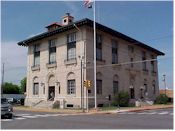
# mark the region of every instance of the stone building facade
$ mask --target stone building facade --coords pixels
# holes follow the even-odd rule
[[[51,105],[56,101],[60,101],[60,108],[64,108],[68,107],[79,108],[87,106],[87,97],[86,89],[82,86],[84,80],[91,80],[92,86],[88,91],[88,100],[89,106],[94,106],[94,89],[93,82],[94,78],[93,61],[93,20],[85,19],[75,22],[73,17],[67,14],[63,18],[62,23],[54,23],[48,26],[46,32],[28,39],[19,42],[18,45],[26,46],[28,47],[27,66],[27,85],[25,105],[30,106],[43,105],[47,106]],[[111,98],[121,90],[129,91],[131,101],[148,98],[146,99],[154,100],[159,93],[158,76],[157,57],[165,54],[159,51],[136,40],[98,23],[96,23],[97,31],[96,53],[97,59],[97,72],[96,76],[97,90],[97,105],[106,104],[110,102],[108,98],[111,97]],[[151,60],[155,58],[155,62]]]

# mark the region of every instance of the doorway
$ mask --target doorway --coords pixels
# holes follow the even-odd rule
[[[53,101],[55,96],[55,86],[51,86],[50,85],[49,90],[48,94],[49,92],[48,97],[49,95],[48,100]]]

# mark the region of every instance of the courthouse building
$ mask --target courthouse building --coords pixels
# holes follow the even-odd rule
[[[69,107],[76,108],[86,107],[87,103],[86,98],[86,90],[82,85],[82,80],[91,80],[93,86],[89,89],[88,94],[89,106],[94,106],[94,87],[93,83],[94,78],[93,59],[93,21],[87,18],[74,22],[74,18],[68,12],[62,19],[62,23],[56,22],[51,24],[46,27],[47,31],[43,33],[19,42],[18,45],[28,47],[27,66],[27,84],[25,105],[30,106],[47,107],[51,107],[55,101],[60,101],[60,108],[65,108]],[[110,95],[112,99],[113,96],[122,90],[128,91],[130,95],[130,100],[133,101],[141,99],[145,99],[154,100],[157,95],[159,94],[157,57],[165,54],[147,45],[121,33],[96,22],[96,52],[97,72],[96,76],[97,92],[97,105],[107,104],[107,103],[111,102],[108,98]],[[81,62],[84,68],[82,69]],[[154,61],[150,60],[154,59]]]

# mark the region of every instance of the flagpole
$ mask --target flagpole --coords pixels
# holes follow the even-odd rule
[[[95,105],[95,110],[97,107],[97,95],[96,97],[97,93],[96,82],[96,26],[95,19],[96,21],[95,12],[95,0],[94,1],[94,9],[93,7],[94,10],[93,11],[94,15],[93,13],[94,18],[93,22],[94,34],[94,91]]]

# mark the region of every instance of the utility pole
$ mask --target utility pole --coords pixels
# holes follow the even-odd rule
[[[166,75],[164,73],[163,78],[164,85],[165,91],[165,95],[166,93]]]
[[[3,63],[2,71],[2,75],[1,88],[1,97],[3,94],[3,90],[4,78],[4,67],[5,63]]]

